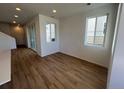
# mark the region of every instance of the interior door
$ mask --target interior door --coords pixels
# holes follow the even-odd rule
[[[30,44],[30,48],[33,48],[31,49],[36,50],[36,33],[35,24],[31,24],[29,27],[29,34]]]

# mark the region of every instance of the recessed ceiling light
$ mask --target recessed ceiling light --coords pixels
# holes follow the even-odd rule
[[[16,23],[16,21],[13,21],[13,23]]]
[[[20,8],[16,8],[17,11],[21,11],[21,9]]]
[[[53,13],[56,13],[56,10],[54,8]]]
[[[91,3],[87,3],[87,5],[91,5]]]
[[[18,18],[18,15],[14,15],[15,18]]]

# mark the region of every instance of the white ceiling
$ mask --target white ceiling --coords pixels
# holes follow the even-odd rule
[[[86,11],[93,8],[99,7],[107,4],[103,3],[105,4],[92,4],[89,6],[88,6],[84,3],[72,3],[74,4],[68,3],[69,4],[65,3],[57,3],[59,4],[55,3],[57,4],[51,3],[52,4],[48,3],[47,4],[43,3],[45,4],[41,3],[31,3],[33,4],[29,3],[8,3],[4,4],[0,3],[0,20],[1,22],[5,22],[12,23],[12,21],[16,19],[16,22],[17,20],[17,23],[23,24],[29,20],[34,16],[38,14],[41,14],[49,16],[54,16],[56,18],[60,18],[73,15],[77,13],[82,13],[80,12]],[[22,9],[22,11],[19,11],[21,12],[15,10],[16,7],[18,7]],[[56,14],[54,14],[53,15],[52,10],[55,9],[57,10]],[[16,14],[20,17],[18,18],[16,18],[18,19],[14,18],[15,13]]]

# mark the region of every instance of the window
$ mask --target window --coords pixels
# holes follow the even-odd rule
[[[105,36],[107,28],[107,15],[103,16],[100,16],[91,18],[87,18],[86,35],[85,33],[85,45],[101,46],[104,46],[105,40]]]
[[[55,41],[55,34],[56,30],[55,32],[56,29],[55,24],[46,24],[46,40],[48,43],[54,41]]]

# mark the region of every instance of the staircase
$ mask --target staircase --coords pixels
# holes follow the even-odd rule
[[[0,33],[0,85],[1,85],[7,82],[11,81],[11,49],[15,49],[16,47],[16,42],[14,38],[1,32]]]

